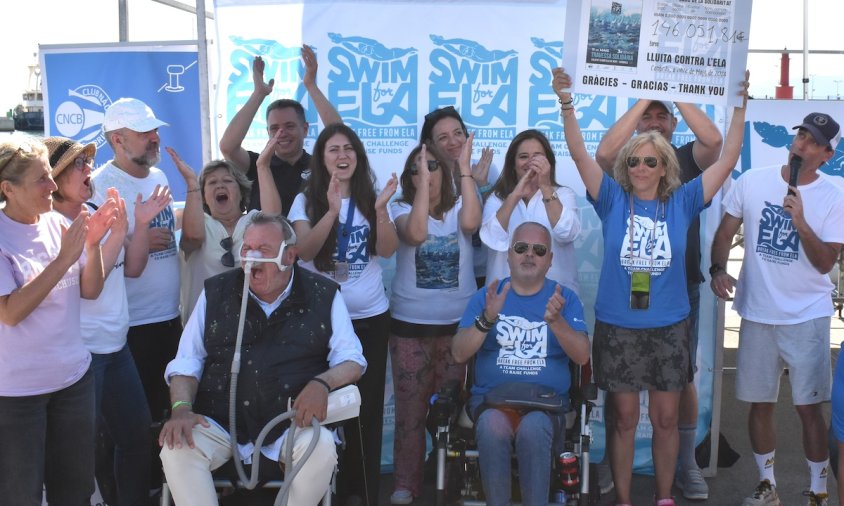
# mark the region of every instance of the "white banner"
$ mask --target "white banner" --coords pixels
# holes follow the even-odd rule
[[[500,168],[511,137],[527,127],[540,129],[549,137],[557,157],[556,181],[576,190],[582,217],[582,232],[575,245],[580,292],[590,329],[594,324],[594,306],[602,254],[601,223],[588,201],[564,141],[557,100],[551,88],[551,69],[561,64],[565,16],[577,2],[552,1],[534,2],[492,2],[484,9],[476,2],[353,2],[275,3],[269,0],[248,2],[218,1],[216,12],[220,73],[216,100],[218,136],[252,91],[251,66],[253,56],[261,55],[266,63],[265,80],[275,79],[274,94],[264,103],[281,97],[299,99],[305,107],[311,127],[306,147],[309,151],[320,129],[316,112],[300,81],[304,73],[298,50],[304,42],[314,47],[319,61],[318,84],[349,125],[355,128],[367,147],[369,158],[381,182],[402,167],[406,154],[416,145],[425,114],[435,108],[453,104],[461,113],[470,130],[477,131],[476,151],[487,145],[496,149],[496,163]],[[757,165],[783,162],[793,127],[812,109],[823,110],[844,121],[844,111],[834,112],[831,103],[751,102],[747,120],[757,130],[749,130],[742,163]],[[714,355],[716,303],[706,283],[701,286],[702,300],[697,382],[700,400],[697,441],[706,437],[713,412]],[[635,99],[580,93],[574,95],[579,121],[588,149],[592,154],[608,128],[628,109]],[[643,395],[636,470],[650,470],[650,425],[647,419],[647,396]],[[704,214],[703,273],[708,267],[708,244],[720,218],[717,201]],[[259,152],[267,138],[262,106],[250,130],[244,147]],[[383,460],[385,466],[391,465],[392,410],[388,381]],[[604,437],[602,403],[593,413],[596,457],[602,456]],[[726,129],[725,108],[707,104],[702,108],[723,133]],[[680,116],[673,143],[680,146],[695,138]],[[837,155],[828,168],[842,173],[842,158]],[[393,265],[385,261],[385,285],[389,287]]]
[[[566,26],[564,66],[574,78],[573,89],[578,92],[722,105],[740,105],[740,99],[737,95],[746,67],[751,8],[751,0],[590,0],[570,3]]]

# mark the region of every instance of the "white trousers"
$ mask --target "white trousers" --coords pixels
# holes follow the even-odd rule
[[[211,472],[226,463],[232,456],[228,433],[212,423],[208,428],[198,425],[193,428],[193,437],[195,446],[192,450],[183,440],[183,447],[170,449],[165,445],[162,449],[160,456],[167,482],[177,506],[206,506],[218,504]],[[313,452],[294,479],[290,489],[288,506],[317,506],[328,489],[337,458],[335,443],[331,432],[321,427],[319,433],[319,440]],[[311,442],[312,427],[298,428],[295,433],[293,461],[295,467]]]

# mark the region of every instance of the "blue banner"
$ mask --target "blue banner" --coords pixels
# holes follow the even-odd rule
[[[152,108],[157,118],[168,123],[169,127],[160,127],[161,147],[172,146],[190,166],[199,171],[202,166],[202,141],[201,137],[198,57],[196,44],[125,44],[107,45],[41,46],[41,65],[43,77],[45,132],[47,136],[56,135],[68,137],[83,143],[97,144],[96,168],[113,158],[113,152],[106,142],[102,126],[105,110],[115,101],[125,96],[140,99]],[[174,200],[184,200],[185,190],[184,182],[168,155],[162,150],[162,158],[157,166],[167,174]]]

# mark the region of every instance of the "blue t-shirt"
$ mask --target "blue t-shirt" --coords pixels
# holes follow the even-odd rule
[[[604,246],[604,254],[595,307],[596,319],[606,323],[627,328],[655,328],[674,324],[686,318],[690,310],[687,291],[685,256],[688,227],[704,207],[702,180],[700,175],[674,191],[667,202],[634,199],[633,248],[630,247],[630,194],[609,176],[603,175],[597,201],[588,198],[602,222]],[[635,310],[630,307],[631,273],[642,270],[651,272],[649,308],[645,310]]]
[[[512,288],[507,295],[498,320],[493,328],[487,335],[475,358],[475,381],[470,393],[481,396],[495,386],[509,382],[520,382],[537,384],[554,388],[560,395],[567,396],[571,382],[569,367],[569,358],[544,320],[545,308],[558,283],[547,278],[540,292],[527,296],[518,295]],[[561,293],[566,302],[561,313],[573,330],[586,333],[582,303],[573,291],[563,286]],[[474,326],[474,321],[484,307],[487,288],[483,286],[471,299],[458,327],[463,328]],[[510,278],[506,278],[498,284],[499,291]]]

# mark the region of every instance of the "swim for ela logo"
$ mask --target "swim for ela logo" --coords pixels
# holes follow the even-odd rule
[[[417,48],[390,48],[375,39],[358,36],[345,36],[339,33],[328,33],[329,38],[335,45],[328,50],[329,80],[329,98],[348,125],[352,127],[363,141],[371,154],[403,154],[417,137],[418,53]]]
[[[457,107],[468,129],[476,132],[476,140],[500,141],[505,149],[516,132],[519,59],[516,50],[488,49],[476,41],[459,38],[447,38],[433,33],[430,37],[435,46],[430,55],[431,72],[429,78],[429,110],[451,105]],[[494,148],[500,146],[486,143]]]

